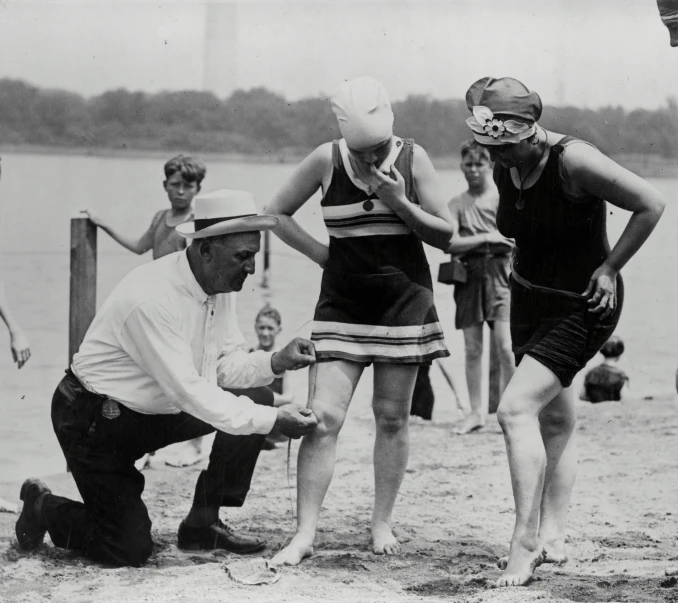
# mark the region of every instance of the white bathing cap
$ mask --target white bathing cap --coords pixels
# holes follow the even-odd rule
[[[336,115],[341,133],[349,147],[358,150],[375,145],[386,140],[392,135],[394,118],[388,93],[383,84],[371,77],[364,76],[348,81],[341,85],[331,100],[333,111]]]

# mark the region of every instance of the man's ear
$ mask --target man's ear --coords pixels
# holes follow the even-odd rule
[[[198,251],[202,259],[206,261],[211,261],[213,254],[213,241],[208,238],[203,238],[196,241],[198,247]]]

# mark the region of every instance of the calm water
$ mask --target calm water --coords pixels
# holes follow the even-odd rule
[[[29,155],[5,155],[3,161],[0,203],[3,214],[0,248],[2,255],[2,276],[14,314],[27,333],[34,356],[20,372],[12,365],[6,330],[0,331],[0,481],[63,470],[64,463],[49,420],[50,397],[66,366],[68,340],[69,237],[70,218],[86,207],[95,210],[117,227],[141,234],[156,210],[167,206],[162,184],[162,162],[156,159],[127,159]],[[618,330],[628,347],[624,365],[631,377],[632,393],[642,395],[672,391],[678,355],[675,351],[678,332],[675,300],[678,296],[678,281],[676,277],[678,212],[673,201],[678,194],[678,180],[658,180],[654,182],[670,203],[657,231],[624,271],[627,288],[625,307]],[[308,325],[318,292],[320,271],[310,262],[272,237],[272,287],[268,294],[283,313],[283,338],[308,334]],[[259,206],[263,206],[295,166],[210,162],[203,189],[238,188],[252,190]],[[128,270],[151,258],[135,256],[114,244],[105,233],[99,232],[98,303]],[[250,325],[266,294],[259,286],[260,274],[249,278],[238,305],[243,332],[250,341],[255,340]],[[455,361],[461,363],[463,356],[462,341],[453,326],[454,310],[450,288],[442,287],[437,292],[438,307]],[[326,238],[316,198],[300,210],[299,221],[320,238]],[[453,169],[440,172],[451,196],[464,189],[461,174]],[[629,215],[614,208],[610,222],[610,237],[615,241]],[[429,255],[434,276],[443,254],[431,249]]]

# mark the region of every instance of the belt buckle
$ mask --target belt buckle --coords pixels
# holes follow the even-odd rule
[[[115,419],[119,417],[121,413],[119,405],[116,401],[110,399],[106,399],[102,405],[102,409],[101,413],[104,418],[111,419]]]

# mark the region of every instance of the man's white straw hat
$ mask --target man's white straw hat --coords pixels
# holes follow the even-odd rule
[[[258,213],[252,194],[246,191],[223,189],[196,196],[194,200],[194,220],[177,226],[176,231],[185,238],[194,239],[251,231],[264,231],[273,229],[278,223],[277,217],[270,215],[263,215]]]

